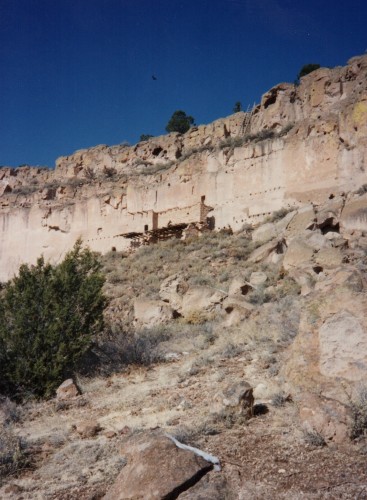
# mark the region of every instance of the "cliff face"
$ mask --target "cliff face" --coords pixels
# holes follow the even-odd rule
[[[80,237],[94,250],[106,252],[112,249],[123,250],[130,247],[132,234],[183,224],[208,222],[216,229],[230,226],[234,231],[246,223],[254,224],[275,210],[310,203],[316,204],[358,188],[367,182],[367,55],[351,59],[346,67],[322,68],[303,78],[298,88],[291,84],[279,84],[264,95],[260,104],[249,113],[239,113],[204,126],[195,127],[184,135],[174,134],[153,138],[133,146],[99,146],[57,159],[55,171],[28,167],[0,170],[0,280],[6,280],[15,273],[22,262],[34,262],[39,255],[57,261]],[[348,218],[348,228],[365,229],[364,206],[353,207],[349,202],[348,214],[358,214]]]

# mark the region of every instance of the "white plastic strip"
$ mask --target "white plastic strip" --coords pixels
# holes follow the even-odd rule
[[[218,458],[203,451],[194,447],[180,443],[177,439],[170,435],[166,433],[165,436],[172,440],[174,443],[178,448],[191,451],[197,455],[202,457],[205,460],[209,462],[214,464],[214,470],[216,471],[220,471],[221,469],[219,458]]]

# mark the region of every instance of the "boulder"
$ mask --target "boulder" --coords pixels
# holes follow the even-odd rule
[[[182,305],[182,295],[186,292],[188,287],[186,282],[183,277],[175,274],[166,278],[162,283],[160,287],[159,295],[162,301],[169,303],[173,309],[180,312]]]
[[[56,391],[56,395],[57,399],[62,400],[67,400],[75,397],[79,395],[80,391],[79,390],[75,384],[72,379],[67,379],[60,385]]]
[[[336,400],[324,398],[311,393],[304,393],[298,403],[299,407],[299,415],[303,425],[304,430],[311,433],[315,431],[323,437],[326,442],[331,441],[337,443],[341,443],[349,438],[353,424],[353,420],[350,408]]]
[[[177,498],[181,494],[199,482],[201,478],[213,468],[213,464],[205,460],[192,451],[180,448],[160,431],[150,433],[144,432],[130,436],[124,443],[121,450],[122,455],[126,458],[127,462],[121,471],[112,487],[107,492],[103,500],[116,500],[137,499],[145,500]]]
[[[141,325],[149,327],[166,322],[174,318],[175,314],[174,310],[165,302],[156,300],[142,299],[136,299],[134,302],[134,318],[135,322]]]
[[[220,310],[222,308],[222,304],[227,295],[224,291],[219,290],[209,287],[194,287],[189,289],[183,297],[182,304],[182,315],[185,316],[194,312],[195,311],[202,311],[211,312]]]
[[[263,272],[259,271],[257,272],[253,272],[250,277],[250,284],[254,286],[255,287],[257,287],[265,284],[267,280],[268,279],[266,274]]]
[[[271,241],[262,245],[253,251],[249,257],[248,261],[253,263],[266,262],[277,263],[283,256],[284,252],[286,248],[285,239],[275,239]]]
[[[331,246],[330,240],[318,230],[316,231],[306,231],[304,234],[308,245],[315,250],[318,251],[325,248],[330,248]]]
[[[367,231],[367,193],[357,199],[347,201],[341,215],[341,224],[344,229],[350,230],[354,230]]]
[[[292,218],[289,223],[286,230],[287,240],[295,236],[304,230],[312,226],[315,222],[316,215],[314,209],[312,205],[306,205],[298,210],[296,214]]]
[[[91,438],[95,436],[102,430],[100,425],[99,424],[99,423],[94,420],[89,420],[78,423],[75,428],[76,432],[84,439],[86,439]]]
[[[323,248],[315,255],[314,259],[315,263],[325,268],[333,268],[337,267],[341,265],[343,261],[343,256],[341,252],[338,248]]]
[[[341,377],[347,380],[363,380],[367,375],[367,333],[360,321],[356,316],[345,310],[339,312],[328,317],[319,330],[319,350],[320,348],[319,361],[320,373],[325,376],[334,378]]]
[[[259,242],[264,243],[275,238],[277,236],[277,232],[276,227],[274,223],[265,223],[259,227],[254,230],[252,234],[252,240],[256,242]]]
[[[287,214],[281,219],[275,222],[266,223],[255,229],[252,234],[252,240],[256,242],[265,243],[278,237],[284,233],[290,223],[297,213],[298,212],[294,211]]]
[[[292,278],[296,281],[296,282],[301,288],[301,295],[304,296],[310,294],[314,287],[314,278],[315,280],[314,274],[315,274],[312,268],[308,268],[304,269],[293,269],[287,274]]]
[[[283,266],[285,270],[291,270],[289,269],[300,267],[306,263],[310,263],[312,259],[315,250],[307,244],[306,238],[300,236],[293,239],[289,242],[288,246],[283,262]]]
[[[341,441],[347,434],[347,428],[350,423],[344,408],[350,406],[349,394],[356,390],[367,378],[367,324],[365,312],[367,305],[365,294],[355,290],[350,286],[349,281],[355,282],[356,275],[351,268],[348,274],[339,269],[335,274],[328,276],[318,284],[324,286],[318,288],[317,295],[310,294],[303,304],[298,334],[286,352],[279,376],[286,381],[287,389],[302,400],[305,394],[317,392],[317,396],[322,401],[314,405],[307,403],[307,419],[323,422],[312,426],[326,438]],[[355,283],[358,290],[358,282]]]
[[[224,322],[226,326],[232,326],[237,324],[249,317],[254,308],[253,305],[246,301],[244,297],[239,295],[240,296],[230,296],[226,298],[223,302],[223,308],[227,314],[227,316]]]
[[[235,383],[230,383],[219,393],[214,398],[218,405],[216,409],[217,410],[226,414],[230,414],[243,416],[250,419],[253,415],[254,398],[253,393],[253,387],[245,381]]]
[[[240,277],[236,277],[230,283],[228,292],[230,296],[244,296],[246,295],[253,290],[253,288],[250,283],[249,283],[244,279]]]
[[[328,276],[323,280],[316,283],[315,288],[316,291],[329,291],[336,287],[343,286],[351,291],[358,292],[362,292],[364,289],[364,280],[362,276],[360,271],[356,268],[352,266],[343,266],[343,268],[336,269],[333,273]]]

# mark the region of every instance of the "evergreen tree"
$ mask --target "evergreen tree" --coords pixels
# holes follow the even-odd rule
[[[49,396],[63,379],[71,375],[81,357],[91,345],[93,337],[103,329],[103,311],[107,301],[102,292],[104,279],[100,272],[100,265],[95,254],[88,249],[83,249],[80,239],[59,265],[53,266],[45,262],[42,256],[35,266],[21,265],[18,275],[5,285],[0,302],[0,390],[11,395],[17,394],[21,396],[30,393],[41,396]]]
[[[320,66],[319,64],[315,64],[311,63],[303,66],[297,76],[297,78],[299,81],[301,77],[305,76],[310,73],[320,68]]]
[[[179,110],[174,112],[168,123],[166,127],[166,131],[170,133],[171,132],[178,132],[182,134],[188,131],[193,124],[194,126],[194,117],[186,115],[184,111]]]
[[[235,113],[242,111],[242,105],[240,101],[237,101],[234,106],[233,111]]]

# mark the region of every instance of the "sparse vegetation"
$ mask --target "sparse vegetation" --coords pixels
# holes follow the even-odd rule
[[[117,345],[121,366],[135,365],[146,366],[163,361],[162,353],[159,350],[159,345],[170,338],[170,333],[168,329],[163,326],[147,329],[142,329],[129,334],[121,334],[118,339]]]
[[[27,450],[28,446],[26,441],[16,436],[11,426],[5,426],[0,428],[0,487],[6,476],[17,474],[26,467],[29,466],[29,458],[27,454]]]
[[[287,395],[282,391],[279,392],[273,395],[272,400],[272,405],[276,407],[283,407],[289,400],[289,396]]]
[[[242,111],[242,105],[240,101],[237,101],[234,106],[233,109],[233,113],[237,113],[241,111]]]
[[[174,163],[173,161],[169,160],[168,161],[151,164],[148,162],[139,161],[138,165],[138,169],[136,173],[140,175],[152,175],[157,173],[161,171],[168,170]]]
[[[272,213],[272,215],[266,218],[265,222],[277,222],[277,221],[282,219],[283,218],[294,209],[292,208],[288,208],[282,207],[282,208]]]
[[[353,421],[353,425],[351,433],[351,437],[354,439],[367,434],[367,386],[361,386],[358,390],[356,397],[350,402],[350,406],[352,411]]]
[[[318,431],[314,430],[310,430],[308,431],[304,431],[304,439],[305,443],[314,447],[322,447],[326,445],[325,439],[323,437]]]
[[[254,133],[247,134],[243,136],[229,137],[223,140],[219,144],[219,149],[229,148],[232,150],[237,147],[240,147],[249,143],[254,142],[260,142],[264,140],[280,138],[285,136],[293,128],[294,124],[290,123],[282,128],[279,132],[271,129],[264,129],[258,132]]]
[[[300,70],[297,76],[298,81],[299,80],[303,77],[320,68],[320,64],[310,63],[309,64],[305,64]]]
[[[153,137],[153,135],[147,134],[141,134],[140,138],[140,142],[147,141],[151,138]]]

